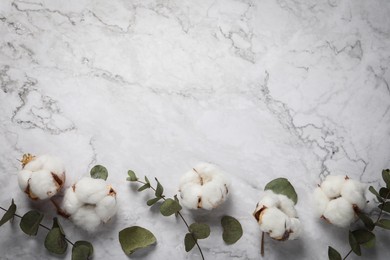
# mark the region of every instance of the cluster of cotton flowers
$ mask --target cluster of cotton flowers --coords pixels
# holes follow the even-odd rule
[[[230,186],[230,180],[226,177],[225,173],[216,166],[208,163],[199,163],[197,166],[183,175],[180,181],[179,192],[180,192],[181,204],[186,207],[192,209],[202,208],[208,210],[215,208],[222,204],[227,199]]]
[[[362,211],[366,205],[365,191],[365,186],[358,181],[348,178],[348,176],[338,175],[328,175],[325,179],[314,191],[314,203],[317,215],[330,223],[340,227],[345,227],[351,224],[357,218],[355,211]]]
[[[294,206],[294,202],[285,195],[277,194],[270,190],[266,190],[263,195],[261,199],[257,205],[255,210],[253,214],[259,224],[262,231],[268,233],[271,238],[282,241],[287,240],[291,240],[295,239],[300,235],[301,229],[301,225],[300,221],[297,217],[297,213]]]
[[[78,226],[90,232],[94,231],[101,223],[105,223],[111,219],[116,214],[117,208],[116,193],[112,187],[106,183],[106,181],[102,179],[95,179],[87,177],[84,177],[75,184],[67,189],[63,201],[63,208],[73,222]]]
[[[18,180],[19,186],[31,199],[36,200],[41,199],[39,200],[47,199],[55,195],[62,187],[65,181],[65,168],[63,164],[59,158],[48,155],[37,156],[33,156],[29,154],[25,154],[21,160],[23,169],[18,173]]]

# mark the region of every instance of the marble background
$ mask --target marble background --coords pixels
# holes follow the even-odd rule
[[[299,240],[280,243],[266,239],[266,259],[327,259],[327,248],[329,244],[345,254],[349,251],[347,230],[341,230],[315,219],[311,210],[310,194],[317,183],[329,173],[345,173],[370,185],[379,186],[381,169],[390,167],[390,1],[336,0],[201,0],[119,1],[1,0],[0,8],[0,205],[6,208],[14,197],[20,215],[34,207],[47,213],[43,223],[50,226],[55,212],[50,203],[31,203],[18,188],[16,174],[20,168],[18,160],[23,153],[52,154],[62,157],[67,167],[67,186],[86,174],[95,163],[105,165],[110,173],[109,180],[117,190],[120,207],[117,217],[94,234],[86,234],[67,220],[61,219],[69,240],[89,239],[95,247],[95,259],[129,259],[122,251],[117,238],[119,230],[132,225],[144,226],[156,234],[159,243],[149,251],[137,253],[132,259],[200,259],[197,249],[186,254],[182,240],[187,229],[179,220],[160,216],[157,208],[149,209],[144,202],[152,195],[147,192],[138,195],[126,180],[127,169],[132,169],[141,176],[158,177],[164,185],[167,196],[176,194],[180,176],[200,161],[214,162],[228,173],[234,183],[229,202],[214,212],[182,212],[187,218],[204,221],[212,225],[211,238],[200,242],[207,259],[260,259],[260,230],[251,214],[266,183],[279,176],[287,177],[296,188],[299,198],[297,208],[305,230]],[[0,259],[64,259],[47,253],[42,245],[46,231],[41,230],[37,237],[29,238],[20,231],[17,220],[0,228]],[[235,216],[243,225],[244,235],[238,243],[228,247],[221,239],[220,217],[225,214]],[[363,259],[385,259],[390,255],[389,232],[377,229],[377,248],[363,251]],[[65,259],[71,259],[69,249]]]

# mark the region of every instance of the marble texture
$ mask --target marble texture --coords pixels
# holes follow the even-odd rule
[[[156,234],[159,243],[150,250],[137,253],[132,259],[200,259],[197,249],[186,254],[182,241],[186,230],[182,221],[160,216],[156,208],[148,208],[144,203],[151,194],[147,192],[140,194],[126,180],[127,169],[132,169],[140,175],[155,176],[162,182],[169,197],[176,194],[180,176],[201,160],[214,163],[229,173],[233,186],[230,199],[224,206],[210,213],[182,211],[186,218],[208,222],[212,229],[211,237],[200,242],[207,259],[260,259],[260,230],[251,214],[266,183],[279,176],[287,177],[296,188],[299,198],[297,209],[304,226],[303,236],[299,240],[280,243],[266,239],[266,259],[327,259],[327,248],[330,244],[344,254],[348,252],[347,230],[340,230],[315,219],[311,210],[310,193],[326,174],[341,172],[370,185],[379,186],[381,169],[390,168],[390,2],[386,0],[261,0],[160,0],[116,1],[2,0],[0,4],[0,163],[0,205],[6,208],[14,197],[20,215],[32,208],[46,212],[44,223],[50,227],[55,211],[50,203],[31,203],[18,188],[16,174],[20,167],[18,160],[25,151],[35,154],[49,153],[62,157],[67,167],[67,186],[86,174],[95,163],[105,165],[110,173],[109,180],[117,190],[120,209],[115,219],[92,235],[81,231],[67,220],[61,219],[69,239],[73,241],[83,239],[91,241],[95,248],[95,259],[128,259],[121,249],[117,239],[119,230],[134,225],[146,227]],[[30,238],[21,233],[16,222],[1,227],[0,259],[58,259],[46,252],[43,246],[45,231],[41,230],[37,237]],[[243,225],[244,235],[236,245],[227,246],[222,242],[219,220],[224,213],[235,216]],[[385,259],[390,255],[389,232],[377,229],[377,248],[363,251],[363,257],[355,259]],[[65,259],[71,259],[69,249]]]

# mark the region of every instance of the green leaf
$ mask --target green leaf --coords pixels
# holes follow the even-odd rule
[[[152,206],[153,205],[161,199],[162,198],[155,198],[148,200],[147,203],[148,206]]]
[[[360,219],[364,224],[367,228],[367,229],[372,230],[374,229],[375,225],[372,219],[362,212],[358,211],[356,213]]]
[[[139,180],[138,179],[134,171],[130,170],[128,170],[128,176],[130,176],[126,179],[129,181],[133,181],[132,182]]]
[[[59,228],[61,232],[61,234],[65,235],[65,234],[62,227],[58,221],[58,218],[56,217],[53,218],[53,223],[52,228]]]
[[[388,169],[384,170],[382,172],[382,177],[384,181],[386,184],[387,188],[389,188],[390,190],[390,170]]]
[[[356,239],[351,231],[349,231],[349,243],[351,247],[352,250],[356,255],[361,256],[361,251],[360,246]]]
[[[333,248],[329,246],[328,249],[328,254],[329,260],[342,260],[342,258],[339,252]]]
[[[155,190],[155,195],[157,198],[161,198],[163,194],[164,188],[163,190],[163,186],[160,183],[156,177],[155,179],[157,183],[156,192]]]
[[[97,165],[93,167],[90,172],[91,177],[95,179],[100,179],[107,180],[108,175],[108,171],[107,170],[104,166],[101,165]]]
[[[281,194],[286,196],[291,199],[294,203],[295,204],[297,203],[298,199],[297,193],[296,193],[294,188],[289,181],[285,178],[277,178],[268,183],[265,187],[265,190],[270,190],[277,194]]]
[[[88,260],[93,254],[93,248],[92,244],[86,241],[77,241],[74,245],[72,249],[72,255],[71,259],[74,260]]]
[[[157,241],[154,235],[148,230],[144,228],[137,226],[133,226],[124,229],[119,232],[119,241],[124,252],[128,255],[132,254],[134,252],[139,249],[147,247],[153,244]]]
[[[187,233],[185,236],[184,241],[185,247],[185,251],[188,252],[195,246],[196,242],[196,241],[191,233]]]
[[[390,229],[390,220],[388,219],[380,219],[377,223],[376,225],[382,228],[386,229]]]
[[[386,212],[390,213],[390,202],[388,201],[386,202],[385,202],[379,205],[378,207],[382,210]]]
[[[176,194],[174,195],[174,199],[180,206],[179,201],[179,200]],[[178,215],[178,211],[176,212],[175,213],[175,217],[179,216]]]
[[[385,201],[381,198],[379,193],[377,192],[373,186],[370,186],[369,189],[369,191],[375,195],[377,197],[378,201],[382,202]]]
[[[352,233],[356,240],[358,244],[363,246],[367,248],[371,248],[375,246],[375,234],[367,230],[363,229],[358,229],[360,230],[356,230],[352,231]]]
[[[13,218],[16,211],[16,204],[15,206],[14,201],[13,198],[10,206],[6,212],[3,216],[0,221],[0,226],[1,226]]]
[[[48,233],[45,239],[45,240],[44,244],[46,249],[50,252],[56,254],[63,254],[66,252],[68,245],[64,235],[59,227],[53,227]]]
[[[32,210],[23,215],[23,216],[20,222],[20,227],[22,231],[28,235],[32,235],[34,236],[37,234],[40,222],[41,222],[44,216],[43,214],[38,211],[34,210]]]
[[[390,189],[382,187],[381,189],[380,187],[379,193],[382,198],[386,199],[390,199]]]
[[[189,228],[190,231],[196,239],[203,239],[207,238],[210,234],[210,228],[207,224],[201,223],[194,223],[190,225]]]
[[[137,191],[140,192],[146,189],[150,188],[150,183],[147,183],[145,184],[139,188],[138,189]]]
[[[169,198],[165,200],[160,207],[160,211],[163,216],[169,216],[181,210],[182,208],[180,204],[176,201],[172,199]]]
[[[230,216],[223,216],[221,220],[221,224],[223,229],[223,233],[222,235],[223,239],[226,243],[230,245],[235,243],[242,237],[243,233],[242,227],[239,221],[236,219]]]
[[[146,183],[150,184],[150,182],[148,178],[147,177],[146,175],[144,178]]]

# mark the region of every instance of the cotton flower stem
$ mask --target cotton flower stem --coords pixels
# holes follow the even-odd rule
[[[39,226],[49,231],[51,230],[50,228],[40,223]],[[69,240],[65,237],[65,239],[67,242],[73,246],[74,246],[74,243]],[[18,217],[18,218],[22,219],[22,216],[19,215],[15,213],[14,216]],[[0,209],[6,212],[8,211],[4,208],[0,206]]]
[[[265,234],[266,233],[262,232],[261,241],[261,256],[264,257],[264,244]]]
[[[205,260],[202,250],[194,236],[193,236],[191,231],[187,222],[179,210],[177,213],[183,221],[187,228],[194,240],[196,245],[197,246],[202,258],[202,260]],[[137,182],[141,184],[146,185],[147,183],[140,180],[137,180]],[[166,200],[166,199],[164,195],[162,195],[161,197],[165,202]],[[154,187],[150,186],[151,189],[156,192],[156,189]]]

